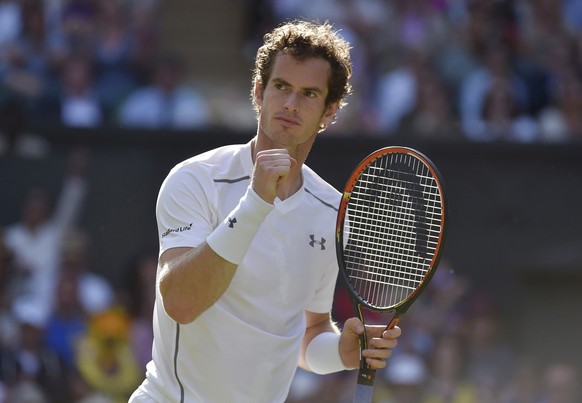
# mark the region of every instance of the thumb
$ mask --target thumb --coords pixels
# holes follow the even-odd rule
[[[351,333],[355,335],[361,335],[364,331],[364,326],[360,320],[360,319],[356,317],[352,317],[352,318],[347,319],[344,325],[344,331],[347,332]]]

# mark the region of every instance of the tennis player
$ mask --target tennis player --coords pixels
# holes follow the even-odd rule
[[[335,223],[341,194],[304,164],[317,135],[333,122],[351,88],[348,81],[351,74],[349,46],[331,25],[297,21],[282,25],[267,35],[257,54],[253,80],[252,98],[257,113],[258,127],[256,136],[246,144],[225,146],[188,159],[173,168],[161,186],[157,206],[160,251],[154,314],[153,360],[147,366],[146,378],[130,398],[130,402],[189,402],[219,403],[230,402],[268,403],[285,402],[297,365],[320,375],[359,367],[359,335],[364,332],[361,322],[354,317],[346,321],[341,332],[333,322],[330,314],[338,269],[334,240]],[[385,326],[367,326],[371,347],[363,352],[369,365],[383,369],[400,334],[400,328],[384,331]]]

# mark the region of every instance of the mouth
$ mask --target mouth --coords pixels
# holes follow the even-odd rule
[[[300,125],[300,121],[297,119],[284,115],[279,115],[281,116],[276,116],[275,119],[277,121],[284,126],[296,126]]]

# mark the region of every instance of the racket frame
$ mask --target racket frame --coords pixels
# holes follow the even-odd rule
[[[365,328],[364,317],[362,307],[377,312],[393,312],[394,314],[386,328],[390,329],[397,325],[400,319],[427,286],[435,272],[441,257],[445,239],[446,225],[448,218],[448,205],[442,179],[442,175],[432,161],[422,153],[412,148],[400,146],[390,146],[376,150],[364,158],[355,168],[346,183],[338,211],[336,227],[336,254],[343,280],[350,295],[354,310]],[[440,230],[437,245],[427,271],[417,287],[409,296],[399,303],[388,307],[379,307],[371,305],[360,296],[351,284],[351,279],[346,269],[343,252],[344,230],[344,223],[347,210],[352,191],[364,171],[369,167],[372,162],[385,155],[398,153],[411,155],[421,161],[429,170],[436,181],[439,189],[441,204]],[[366,363],[365,358],[361,355],[357,389],[354,402],[364,402],[371,401],[376,370]],[[368,348],[368,342],[365,329],[360,338],[360,352]]]

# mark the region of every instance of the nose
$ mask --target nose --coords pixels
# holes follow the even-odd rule
[[[296,112],[298,111],[298,94],[294,92],[290,92],[286,98],[284,106],[287,111]]]

